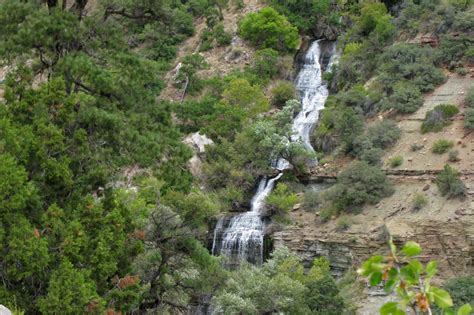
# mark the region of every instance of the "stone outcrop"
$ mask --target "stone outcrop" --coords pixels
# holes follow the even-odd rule
[[[419,260],[426,262],[430,260],[438,260],[441,278],[446,278],[474,272],[474,227],[472,220],[466,221],[460,221],[442,222],[434,220],[429,220],[425,222],[402,222],[407,226],[411,226],[410,230],[404,230],[402,234],[386,225],[378,226],[364,233],[335,232],[325,234],[323,229],[320,233],[306,234],[304,228],[292,227],[273,234],[274,247],[287,246],[301,257],[306,267],[310,267],[313,260],[324,255],[329,259],[333,273],[340,276],[351,267],[357,268],[364,260],[377,253],[387,253],[387,235],[391,234],[396,244],[400,245],[409,240],[417,241],[424,250]],[[469,214],[464,214],[473,218],[472,209]]]
[[[436,259],[439,264],[439,275],[437,279],[442,280],[465,274],[474,273],[474,202],[470,196],[464,199],[447,199],[440,195],[436,185],[431,185],[431,180],[414,180],[410,178],[400,180],[395,183],[397,188],[395,194],[374,205],[366,206],[360,215],[347,215],[350,227],[343,232],[338,225],[338,218],[323,223],[319,216],[318,208],[311,211],[300,209],[290,212],[293,224],[272,232],[274,247],[287,246],[301,257],[306,267],[310,267],[314,259],[324,255],[329,259],[333,273],[338,276],[350,268],[357,268],[364,260],[373,255],[386,253],[388,236],[392,236],[395,243],[400,246],[410,239],[422,245],[423,251],[419,258],[423,262]],[[417,211],[412,210],[413,196],[423,194],[429,202],[425,207]]]
[[[202,135],[198,132],[189,135],[183,140],[183,144],[184,143],[193,149],[194,153],[193,157],[188,161],[188,166],[192,174],[196,177],[200,177],[202,173],[202,156],[205,151],[205,147],[208,145],[212,145],[214,142],[205,135]]]

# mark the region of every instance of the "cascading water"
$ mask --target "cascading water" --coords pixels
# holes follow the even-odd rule
[[[256,264],[262,264],[263,258],[265,225],[261,216],[265,198],[269,195],[275,184],[283,174],[283,172],[272,178],[263,178],[260,182],[257,190],[251,201],[251,207],[250,211],[229,218],[225,216],[219,220],[215,229],[212,250],[212,255],[225,255],[231,259],[244,260]],[[319,40],[312,43],[304,58],[304,62],[295,82],[296,88],[301,96],[302,109],[294,119],[292,127],[293,132],[292,141],[301,141],[308,150],[314,151],[310,143],[310,132],[319,119],[319,111],[323,108],[328,95],[328,88],[323,84],[322,77],[323,68],[322,55],[324,41]],[[290,165],[286,160],[280,159],[273,165],[279,170],[288,169]],[[335,47],[334,43],[329,43],[329,54],[328,69],[334,62],[334,53]]]

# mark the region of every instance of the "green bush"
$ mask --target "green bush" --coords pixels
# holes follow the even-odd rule
[[[271,104],[277,107],[283,107],[288,100],[296,98],[295,97],[296,93],[295,88],[293,83],[288,81],[279,81],[271,91],[272,96],[271,99]]]
[[[465,110],[464,115],[464,128],[469,131],[470,131],[474,130],[474,108],[469,108]]]
[[[464,197],[467,192],[467,188],[459,177],[460,173],[449,165],[445,165],[444,169],[437,175],[436,179],[436,183],[440,191],[442,196],[446,196],[448,198],[460,197]]]
[[[392,108],[403,114],[412,113],[419,109],[423,104],[423,99],[419,90],[416,86],[403,82],[395,84],[393,94],[384,101],[383,106],[386,109]]]
[[[470,108],[474,108],[474,88],[470,88],[466,94],[466,96],[464,102],[466,107]]]
[[[434,132],[441,131],[444,127],[450,123],[449,117],[450,118],[458,113],[459,109],[455,105],[447,104],[443,104],[441,105],[437,105],[434,109],[427,112],[424,120],[422,124],[421,129],[422,133],[430,132]]]
[[[339,231],[345,231],[349,229],[351,225],[351,221],[350,220],[347,216],[341,216],[338,220],[336,229]]]
[[[446,282],[443,287],[449,292],[453,300],[453,304],[456,309],[463,305],[467,303],[474,305],[474,275],[469,275],[471,276],[466,276],[452,279]]]
[[[312,190],[307,190],[309,191],[305,191],[303,198],[302,206],[304,210],[312,211],[316,209],[320,206],[322,202],[320,193],[321,192]]]
[[[266,203],[270,206],[273,211],[274,219],[275,220],[280,222],[285,221],[288,213],[299,200],[298,196],[293,192],[289,188],[286,184],[282,183],[278,183],[276,187],[266,199]]]
[[[424,148],[424,145],[422,144],[413,143],[410,148],[412,152],[418,151]]]
[[[392,17],[388,14],[387,9],[384,3],[380,2],[370,2],[364,4],[361,10],[361,14],[357,21],[356,27],[357,27],[359,33],[363,35],[374,35],[370,37],[377,39],[378,42],[384,42],[391,38],[395,33],[395,28],[391,21]]]
[[[423,207],[427,205],[428,201],[425,195],[423,194],[418,194],[420,193],[416,194],[415,195],[412,202],[412,206],[413,210],[419,210],[423,208]]]
[[[375,114],[379,109],[378,105],[381,97],[379,93],[371,91],[366,90],[364,86],[360,84],[357,84],[347,91],[341,91],[336,95],[336,99],[346,105],[353,108],[358,112],[368,116]]]
[[[410,88],[423,92],[431,91],[438,85],[444,81],[445,77],[441,69],[436,68],[434,64],[436,57],[435,51],[430,47],[421,47],[417,45],[401,43],[389,47],[381,56],[379,62],[379,79],[388,90],[398,82],[407,82]]]
[[[276,66],[278,62],[278,56],[279,58],[278,52],[273,49],[269,48],[265,48],[257,51],[254,58],[253,69],[258,76],[263,79],[270,79],[277,75],[279,71],[278,67]]]
[[[298,1],[276,0],[269,0],[268,3],[283,15],[287,16],[289,21],[305,33],[311,33],[320,32],[324,34],[326,30],[330,30],[334,31],[340,24],[340,13],[338,12],[336,2],[331,0],[311,1]]]
[[[381,162],[381,158],[385,152],[381,149],[376,147],[370,147],[370,148],[362,150],[357,156],[361,161],[364,161],[371,165],[379,165]]]
[[[222,94],[224,103],[228,104],[234,107],[238,107],[248,112],[251,117],[257,114],[268,110],[269,106],[268,101],[259,86],[255,86],[250,84],[247,80],[239,78],[232,80]]]
[[[213,29],[215,39],[217,44],[217,46],[226,46],[230,44],[232,40],[232,36],[230,33],[226,32],[223,25],[221,24],[219,24],[215,26],[214,31]]]
[[[394,168],[399,166],[402,165],[403,161],[403,157],[401,156],[395,156],[391,158],[390,159],[389,161],[390,167]]]
[[[370,140],[374,146],[384,149],[392,145],[400,138],[401,134],[401,130],[394,121],[390,120],[384,120],[379,122],[378,122],[368,128],[367,135]]]
[[[271,48],[283,52],[291,52],[297,50],[299,43],[299,37],[298,30],[288,22],[286,18],[270,7],[266,7],[255,13],[248,13],[239,24],[239,33],[244,39],[248,40],[255,46],[259,48]]]
[[[448,153],[448,161],[451,162],[456,162],[460,160],[459,157],[459,151],[455,150],[450,150]]]
[[[352,108],[340,104],[336,104],[333,106],[329,106],[322,110],[318,128],[314,130],[315,146],[321,151],[328,152],[327,147],[333,148],[339,144],[342,144],[344,152],[349,152],[353,150],[353,141],[364,132],[364,125],[363,116],[359,114]]]
[[[326,192],[325,196],[337,212],[358,212],[363,205],[367,203],[374,204],[393,193],[393,189],[392,185],[388,180],[383,172],[377,166],[370,166],[367,162],[358,161],[353,163],[339,174],[337,183]]]
[[[436,154],[443,154],[447,152],[448,150],[454,146],[454,143],[451,141],[443,139],[438,139],[440,140],[435,141],[432,147],[431,151]]]

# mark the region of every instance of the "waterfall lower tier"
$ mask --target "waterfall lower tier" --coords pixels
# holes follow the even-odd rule
[[[250,211],[230,217],[224,217],[219,220],[215,228],[212,249],[212,255],[223,255],[228,257],[228,265],[237,265],[241,260],[256,264],[262,264],[264,257],[264,247],[265,223],[262,216],[265,198],[270,194],[275,184],[281,177],[283,172],[272,178],[265,178],[260,181],[257,191],[252,199]],[[305,56],[302,67],[295,81],[296,88],[300,95],[302,108],[293,121],[292,128],[293,132],[292,141],[301,141],[308,150],[314,151],[310,143],[310,135],[312,129],[319,119],[319,111],[324,108],[324,104],[328,96],[328,90],[322,79],[323,68],[330,68],[334,60],[335,43],[319,40],[312,43]],[[286,160],[281,159],[273,163],[277,169],[282,170],[289,168],[290,164]]]

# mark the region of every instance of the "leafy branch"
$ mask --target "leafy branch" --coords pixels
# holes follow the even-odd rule
[[[380,309],[380,314],[385,315],[426,314],[433,314],[432,307],[434,304],[443,310],[443,314],[450,315],[454,315],[453,302],[449,293],[441,288],[431,285],[431,281],[438,271],[436,261],[431,261],[425,266],[418,260],[412,257],[419,255],[422,251],[420,245],[412,241],[408,241],[399,252],[390,237],[389,243],[390,253],[386,256],[373,256],[363,263],[357,273],[369,279],[370,286],[376,286],[382,284],[385,292],[390,293],[395,291],[400,299],[397,303],[396,301],[385,303]],[[465,304],[457,310],[457,315],[467,315],[471,313],[472,309],[471,304]]]

